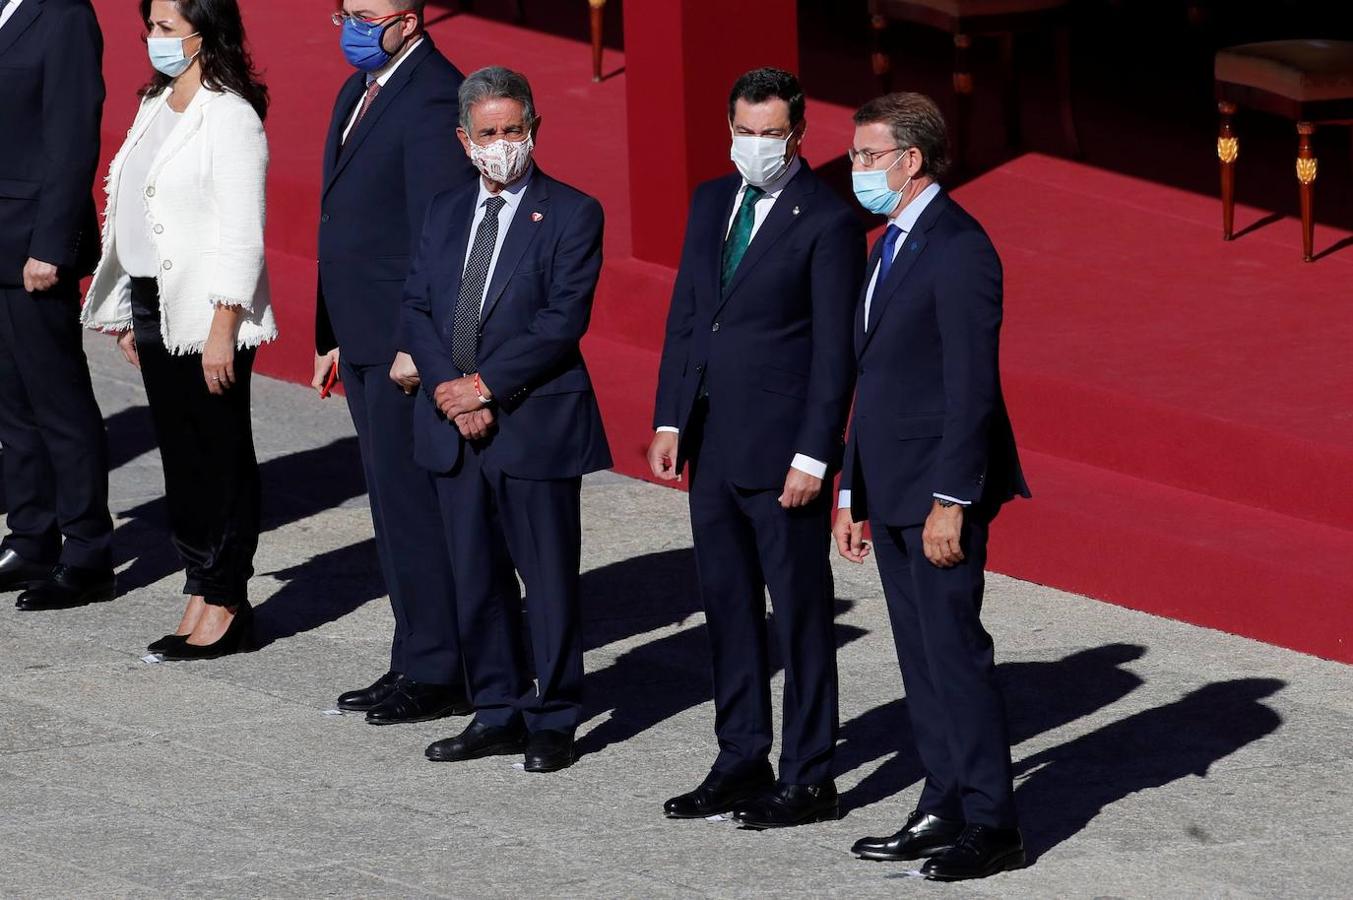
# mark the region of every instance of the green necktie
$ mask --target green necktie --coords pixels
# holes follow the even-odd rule
[[[723,248],[721,283],[721,290],[726,291],[750,243],[755,221],[755,203],[767,193],[762,189],[752,185],[748,185]]]

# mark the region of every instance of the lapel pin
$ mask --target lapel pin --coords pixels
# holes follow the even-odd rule
[[[801,211],[799,206],[795,206],[792,211],[793,216],[799,216]]]
[[[534,224],[542,221],[544,217],[543,213],[537,211],[531,214],[531,220]]]

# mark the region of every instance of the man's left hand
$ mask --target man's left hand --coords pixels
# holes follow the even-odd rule
[[[463,414],[484,408],[484,404],[479,399],[479,395],[472,376],[463,376],[457,379],[439,384],[434,393],[434,399],[438,408],[446,418],[453,420]]]
[[[786,509],[791,509],[806,506],[818,497],[822,489],[823,479],[813,476],[794,468],[790,468],[785,482],[783,491],[779,498],[780,505]]]
[[[454,418],[454,423],[465,439],[473,441],[482,440],[490,435],[495,421],[492,410],[485,408],[462,414]]]
[[[23,282],[25,290],[30,293],[36,293],[50,290],[58,283],[59,277],[58,269],[55,265],[32,258],[28,258],[23,270]]]
[[[936,499],[926,520],[922,534],[924,556],[934,565],[941,568],[951,568],[963,561],[965,557],[961,549],[961,538],[963,522],[964,507],[960,505],[943,506]]]

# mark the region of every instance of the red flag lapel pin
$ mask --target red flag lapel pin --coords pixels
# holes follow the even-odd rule
[[[531,214],[531,221],[534,223],[538,223],[542,221],[544,217],[543,213],[536,211]]]

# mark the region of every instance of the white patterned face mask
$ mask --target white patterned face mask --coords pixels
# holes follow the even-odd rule
[[[503,138],[485,146],[470,143],[470,159],[483,176],[491,181],[501,184],[509,184],[517,180],[527,169],[532,159],[534,147],[533,137],[529,135],[523,141],[510,141]]]

